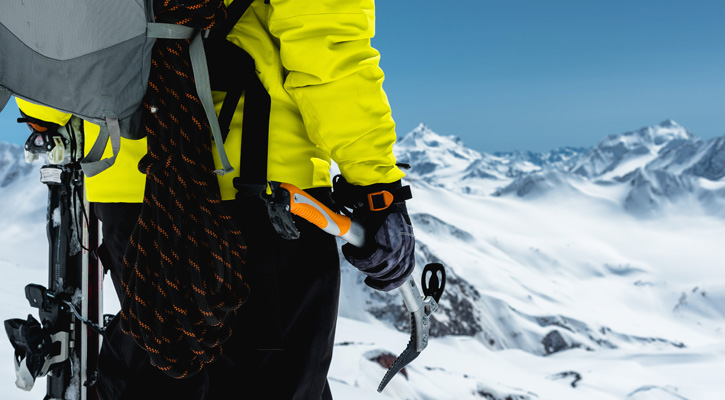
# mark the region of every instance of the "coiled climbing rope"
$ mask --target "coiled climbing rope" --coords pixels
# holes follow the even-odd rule
[[[152,363],[170,376],[180,379],[194,374],[221,354],[223,343],[230,337],[233,317],[248,295],[249,289],[242,276],[245,260],[246,249],[241,232],[223,209],[212,154],[209,125],[196,90],[189,55],[189,40],[160,39],[156,41],[153,51],[149,86],[144,103],[143,123],[148,139],[148,150],[138,167],[146,174],[146,184],[142,210],[124,257],[124,296],[121,313],[121,325],[150,355]],[[204,31],[225,19],[225,8],[222,0],[190,0],[183,2],[164,0],[155,5],[156,21],[185,25]]]

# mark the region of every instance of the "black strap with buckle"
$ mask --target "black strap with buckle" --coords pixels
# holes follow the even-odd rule
[[[387,209],[390,205],[408,200],[412,198],[411,187],[406,185],[390,190],[383,190],[376,192],[368,193],[367,197],[368,199],[368,206],[371,211],[381,211]]]

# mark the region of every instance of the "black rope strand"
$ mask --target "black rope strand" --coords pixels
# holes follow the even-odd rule
[[[242,276],[247,251],[240,232],[222,207],[217,178],[214,172],[209,125],[195,88],[188,50],[189,40],[157,40],[153,50],[149,88],[145,99],[143,119],[148,139],[148,152],[138,166],[146,175],[146,186],[142,210],[124,258],[124,282],[125,296],[121,312],[123,330],[132,335],[149,354],[153,364],[172,377],[184,378],[197,372],[221,353],[223,344],[231,335],[232,318],[247,296],[249,289]],[[222,0],[188,1],[179,6],[176,1],[167,0],[157,4],[156,21],[185,25],[204,30],[225,19],[225,8]]]

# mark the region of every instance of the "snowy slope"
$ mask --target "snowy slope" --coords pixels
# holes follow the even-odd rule
[[[634,154],[623,151],[607,165],[587,162],[592,149],[562,149],[546,153],[500,153],[496,155],[475,152],[454,138],[438,135],[422,125],[395,146],[399,160],[413,165],[407,179],[415,196],[408,206],[416,229],[418,270],[428,262],[442,262],[450,274],[439,312],[435,313],[430,346],[380,396],[375,390],[386,370],[375,361],[381,354],[399,354],[408,342],[408,321],[400,296],[372,291],[363,285],[361,274],[344,262],[340,314],[330,381],[336,399],[633,399],[720,399],[725,390],[720,371],[725,370],[725,267],[722,251],[725,215],[715,212],[725,197],[725,181],[721,174],[723,138],[704,142],[669,123],[670,127],[645,129],[601,142],[615,148],[626,141]],[[0,270],[6,278],[0,281],[0,318],[23,317],[31,311],[21,293],[26,282],[45,282],[44,187],[38,182],[36,165],[0,189],[0,247]],[[0,344],[0,393],[8,400],[41,398],[42,384],[28,395],[14,388],[10,346]],[[18,159],[11,160],[0,150],[0,165],[18,165]],[[574,172],[586,164],[591,176]],[[23,157],[17,147],[9,153]]]

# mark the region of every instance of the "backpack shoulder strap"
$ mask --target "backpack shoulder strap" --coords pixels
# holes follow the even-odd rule
[[[226,138],[232,118],[243,92],[247,100],[244,103],[242,132],[244,145],[241,150],[239,178],[235,178],[235,188],[238,182],[245,184],[267,184],[267,162],[269,127],[269,120],[271,104],[270,96],[256,74],[254,61],[251,56],[235,44],[225,39],[249,8],[253,0],[234,0],[227,8],[227,14],[224,22],[213,27],[204,43],[209,67],[211,89],[227,92],[218,119],[223,142]]]

